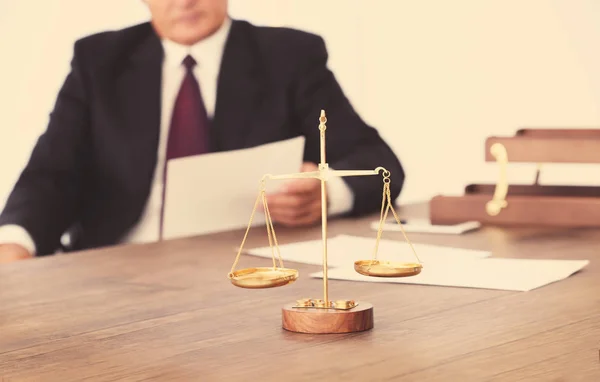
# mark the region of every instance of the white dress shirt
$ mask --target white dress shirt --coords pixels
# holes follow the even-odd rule
[[[140,243],[157,241],[159,237],[160,216],[162,199],[163,180],[161,176],[165,165],[166,151],[166,144],[172,112],[177,94],[185,73],[185,68],[182,64],[183,59],[189,54],[196,60],[197,64],[193,70],[198,81],[205,106],[209,118],[213,117],[217,95],[217,84],[223,51],[231,25],[229,17],[218,31],[192,46],[183,46],[168,40],[162,41],[165,56],[162,71],[162,96],[160,134],[158,149],[158,158],[150,193],[145,209],[139,221],[126,236],[122,242],[127,243]],[[353,194],[342,178],[333,177],[328,180],[328,200],[329,214],[336,215],[349,211],[353,203]],[[34,255],[36,251],[35,244],[30,236],[22,227],[15,225],[0,226],[0,243],[16,243],[22,245]]]

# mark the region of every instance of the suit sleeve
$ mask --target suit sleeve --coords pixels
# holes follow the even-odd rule
[[[307,150],[305,159],[318,163],[320,158],[319,145],[318,119],[321,109],[325,110],[327,117],[326,144],[326,160],[331,168],[339,170],[373,170],[381,165],[391,172],[391,196],[393,201],[398,197],[404,184],[405,174],[402,166],[397,157],[375,128],[367,125],[354,109],[341,88],[334,75],[327,67],[328,55],[324,41],[319,37],[313,37],[305,51],[295,85],[294,110],[297,120],[302,121],[300,127],[307,139]],[[349,214],[356,216],[380,211],[383,185],[382,176],[347,177],[343,178],[352,191],[354,198],[353,207]]]
[[[0,217],[0,225],[17,225],[23,227],[32,238],[35,244],[37,255],[48,255],[56,251],[60,244],[60,238],[78,216],[79,208],[82,202],[82,190],[89,152],[91,148],[89,144],[89,110],[80,61],[76,44],[70,72],[60,90],[46,130],[39,138],[34,147],[28,162],[17,180]]]

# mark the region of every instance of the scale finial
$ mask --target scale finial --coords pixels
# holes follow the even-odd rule
[[[325,110],[321,110],[319,121],[321,125],[323,125],[327,122],[326,113],[325,115]]]

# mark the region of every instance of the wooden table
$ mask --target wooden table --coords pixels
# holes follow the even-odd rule
[[[281,329],[281,306],[302,297],[320,297],[322,281],[305,276],[320,267],[291,264],[300,271],[301,278],[290,286],[265,290],[247,290],[233,287],[226,277],[235,257],[234,248],[240,244],[243,232],[233,232],[148,245],[131,245],[39,259],[0,266],[0,380],[81,381],[145,380],[170,381],[346,380],[367,381],[397,380],[406,381],[600,381],[599,345],[600,339],[600,261],[600,230],[511,229],[489,228],[461,236],[411,234],[412,241],[494,251],[492,256],[561,259],[591,259],[589,267],[567,279],[530,292],[514,292],[461,288],[330,281],[330,296],[369,301],[375,306],[375,328],[369,332],[341,335],[311,335],[291,333]],[[329,222],[330,234],[346,233],[374,237],[368,219]],[[280,243],[320,238],[320,226],[308,230],[276,229]],[[265,245],[265,229],[251,231],[248,246]],[[269,265],[270,260],[243,256],[239,266]],[[401,239],[401,234],[385,232],[384,238]],[[423,212],[406,210],[401,213],[408,217]]]

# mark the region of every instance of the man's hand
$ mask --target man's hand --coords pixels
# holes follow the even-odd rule
[[[321,187],[319,179],[309,178],[304,179],[294,179],[283,185],[282,189],[278,192],[267,196],[267,201],[271,217],[273,221],[287,226],[303,226],[315,224],[320,219],[321,213]],[[307,162],[302,165],[301,172],[306,172],[317,171],[318,167],[316,164]]]
[[[0,264],[6,263],[32,258],[32,256],[23,246],[16,244],[0,244]]]

